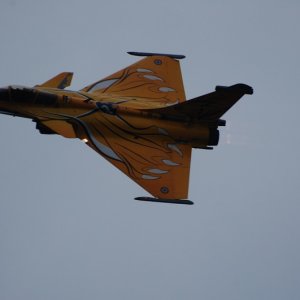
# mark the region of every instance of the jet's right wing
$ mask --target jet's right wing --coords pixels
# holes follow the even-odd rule
[[[49,121],[43,122],[43,125],[60,134],[67,137],[73,137],[71,126],[75,131],[75,135],[120,170],[155,197],[161,199],[187,199],[188,193],[191,153],[192,148],[190,145],[178,143],[165,129],[150,122],[142,124],[130,116],[121,116],[116,113],[101,113],[97,108],[84,114],[76,116],[60,115],[60,120]],[[62,122],[67,123],[62,128]]]

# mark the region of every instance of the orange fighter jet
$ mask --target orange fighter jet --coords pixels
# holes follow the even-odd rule
[[[201,149],[210,149],[218,144],[219,136],[218,126],[225,126],[225,121],[219,118],[244,95],[253,93],[253,88],[244,84],[237,84],[230,86],[216,86],[214,92],[186,101],[179,61],[184,55],[131,52],[127,53],[145,58],[121,70],[78,91],[63,90],[70,85],[73,74],[68,72],[62,73],[42,84],[34,87],[10,86],[0,89],[0,113],[32,119],[41,134],[58,134],[67,138],[79,138],[156,198],[138,197],[137,200],[176,203],[193,204],[187,199],[192,148]]]

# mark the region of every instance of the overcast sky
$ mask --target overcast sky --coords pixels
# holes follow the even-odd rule
[[[137,202],[132,198],[148,194],[80,141],[41,135],[30,120],[0,115],[0,300],[105,299],[171,299],[237,300],[242,299],[300,299],[299,176],[300,158],[299,118],[300,44],[300,4],[299,0],[204,1],[160,0],[96,1],[88,0],[82,1],[0,0],[0,85],[17,84],[31,86],[43,82],[62,71],[73,71],[75,75],[71,89],[79,89],[136,61],[137,57],[127,55],[126,51],[166,52],[187,55],[181,64],[188,99],[213,91],[216,85],[229,85],[241,82],[253,86],[255,95],[243,97],[225,116],[228,126],[221,129],[221,142],[213,151],[193,150],[189,198],[196,203],[192,206],[187,206]]]

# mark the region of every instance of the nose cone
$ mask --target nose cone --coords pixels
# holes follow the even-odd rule
[[[7,87],[3,87],[5,88],[0,88],[0,102],[5,102],[9,101],[9,88]]]

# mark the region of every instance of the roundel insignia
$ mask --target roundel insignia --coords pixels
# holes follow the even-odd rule
[[[169,188],[165,186],[164,186],[162,187],[161,187],[160,191],[165,194],[169,192]]]
[[[162,60],[158,59],[155,59],[154,62],[154,64],[159,65],[163,64],[162,63]]]

